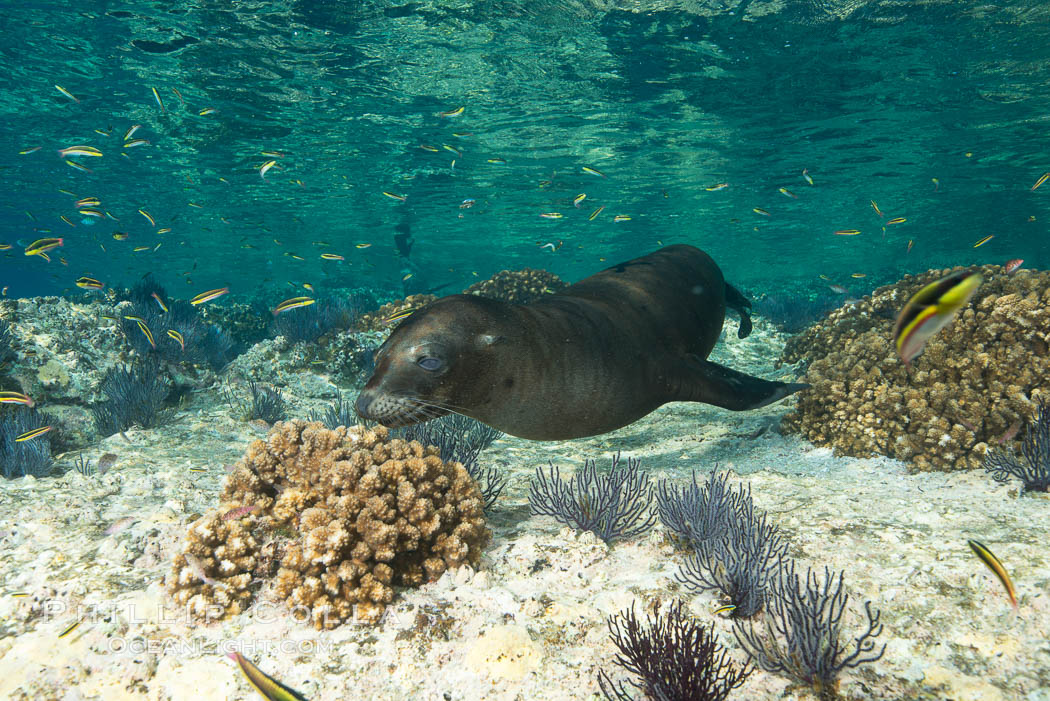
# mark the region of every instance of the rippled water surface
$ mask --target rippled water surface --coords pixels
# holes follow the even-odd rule
[[[0,107],[3,113],[3,213],[0,241],[10,245],[0,263],[11,296],[69,289],[80,274],[125,286],[151,270],[177,295],[229,284],[234,294],[299,284],[418,289],[448,284],[453,291],[504,268],[545,267],[572,281],[614,262],[678,241],[710,250],[732,279],[754,291],[779,287],[814,292],[833,280],[862,290],[929,267],[1024,258],[1033,267],[1050,265],[1050,184],[1030,190],[1050,164],[1050,8],[1046,3],[902,2],[284,2],[4,3]],[[50,263],[21,249],[48,235],[65,239]],[[407,263],[394,245],[396,231],[410,232],[414,242]],[[58,155],[75,144],[97,148],[102,157]]]

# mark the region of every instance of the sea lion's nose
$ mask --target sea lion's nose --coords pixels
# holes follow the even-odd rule
[[[355,410],[358,415],[363,418],[370,418],[367,412],[368,408],[373,401],[373,397],[363,391],[358,397],[355,403]]]

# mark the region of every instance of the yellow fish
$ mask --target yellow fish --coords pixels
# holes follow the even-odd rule
[[[232,652],[227,655],[236,662],[252,687],[256,689],[262,697],[270,701],[306,701],[305,697],[296,691],[284,685],[265,674],[238,652]]]
[[[906,366],[921,353],[927,341],[941,329],[949,324],[960,309],[967,304],[983,280],[981,275],[971,270],[965,270],[951,274],[920,289],[906,304],[898,315],[892,334],[899,355]]]
[[[204,292],[196,296],[190,300],[190,304],[196,306],[213,300],[228,293],[230,289],[227,287],[223,287]]]
[[[45,434],[52,430],[52,426],[48,425],[42,427],[36,428],[21,434],[15,438],[15,442],[24,442]]]
[[[1003,585],[1010,601],[1015,610],[1018,608],[1018,604],[1015,589],[1011,579],[1003,566],[997,557],[985,546],[979,542],[974,540],[967,540],[968,544],[971,549],[984,564],[989,567]]]
[[[276,316],[278,314],[293,309],[308,306],[314,304],[315,300],[313,298],[305,297],[295,297],[286,300],[277,305],[272,313]]]

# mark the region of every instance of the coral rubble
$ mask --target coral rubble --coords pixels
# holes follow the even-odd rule
[[[786,429],[797,431],[816,444],[831,446],[844,455],[863,457],[880,454],[911,462],[918,471],[980,468],[989,446],[1013,440],[1019,426],[1035,413],[1034,400],[1050,386],[1050,273],[1024,270],[1008,276],[1000,266],[988,265],[978,268],[985,280],[969,306],[960,311],[953,322],[933,337],[908,369],[897,357],[891,335],[895,315],[918,289],[950,273],[950,269],[929,271],[880,288],[856,304],[832,312],[828,318],[788,341],[782,362],[803,362],[808,366],[804,378],[813,388],[799,394],[797,408],[783,420]]]
[[[231,616],[243,608],[240,585],[251,580],[236,578],[253,570],[261,578],[269,577],[259,545],[253,563],[239,546],[259,542],[277,543],[282,551],[274,592],[290,606],[294,617],[311,620],[318,628],[332,628],[348,620],[377,621],[393,598],[393,586],[415,586],[438,579],[445,571],[468,563],[476,568],[490,535],[484,524],[481,491],[461,464],[442,461],[435,448],[388,437],[386,428],[340,427],[332,431],[318,422],[291,421],[277,424],[265,440],[254,441],[228,478],[222,494],[223,510],[205,516],[191,526],[184,551],[177,558],[169,586],[176,600],[189,604],[191,612],[202,616],[218,608]],[[249,533],[223,531],[228,522],[215,513],[233,514],[232,524],[243,518],[251,525]],[[238,562],[225,557],[222,548],[235,547],[230,538],[236,538]]]

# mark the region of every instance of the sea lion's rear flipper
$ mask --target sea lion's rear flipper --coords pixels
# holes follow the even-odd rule
[[[804,383],[788,383],[765,380],[739,372],[715,363],[691,356],[679,365],[678,390],[669,401],[697,401],[736,411],[760,408],[811,386]]]
[[[751,333],[752,327],[749,311],[752,303],[741,293],[726,282],[725,287],[726,306],[736,311],[740,316],[740,325],[738,331],[738,337],[742,339],[746,337]]]

